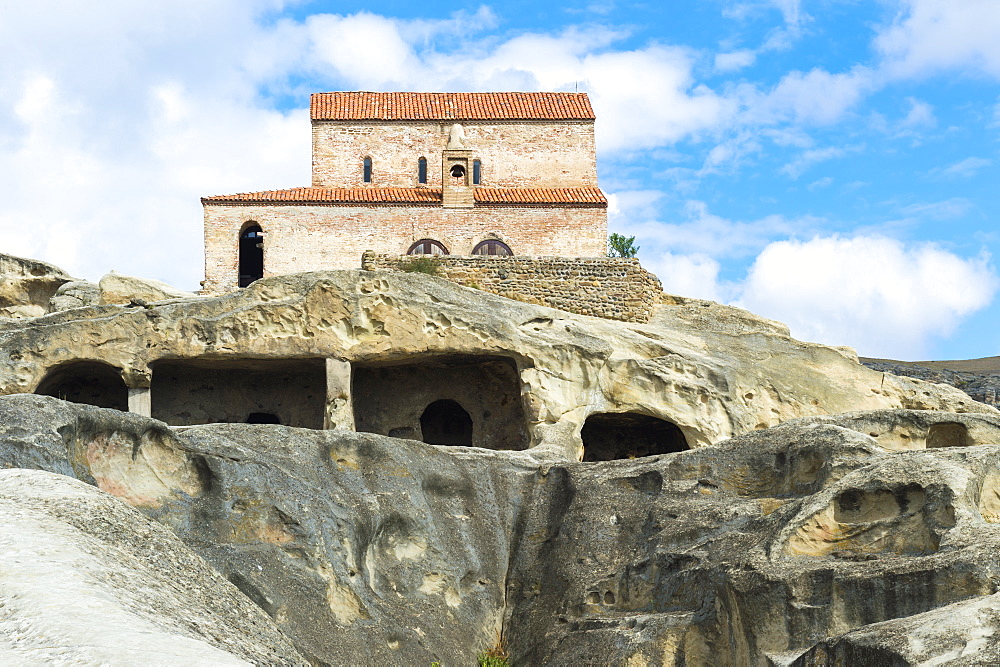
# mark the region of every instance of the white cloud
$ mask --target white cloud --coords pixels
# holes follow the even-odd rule
[[[1000,40],[996,39],[1000,31],[1000,4],[994,0],[902,0],[904,9],[892,24],[884,28],[876,38],[875,45],[884,58],[886,70],[894,77],[915,77],[929,75],[945,69],[955,68],[979,72],[995,77],[1000,77]]]
[[[773,89],[765,93],[752,86],[743,86],[736,89],[737,96],[741,98],[746,109],[742,117],[742,121],[754,124],[771,124],[779,122],[790,122],[802,124],[827,125],[837,122],[861,101],[863,96],[877,88],[877,75],[871,70],[862,66],[857,66],[845,73],[832,73],[816,68],[808,72],[794,71],[784,76]]]
[[[933,339],[950,335],[964,318],[989,304],[998,288],[998,278],[987,257],[963,258],[930,244],[907,245],[884,237],[818,237],[808,241],[781,241],[770,244],[760,253],[749,272],[737,305],[787,323],[796,337],[829,344],[854,346],[862,355],[918,358],[924,355]]]
[[[755,51],[748,49],[743,49],[725,53],[716,54],[714,61],[714,68],[720,72],[730,72],[739,70],[752,65],[755,61],[757,56]]]
[[[661,253],[647,253],[639,252],[643,267],[657,275],[665,292],[692,298],[697,298],[723,302],[728,296],[726,288],[719,281],[719,272],[721,267],[718,261],[704,254],[680,255],[667,252]]]
[[[850,145],[842,147],[831,147],[807,150],[798,155],[794,160],[786,164],[781,168],[781,172],[793,179],[797,179],[814,164],[842,157],[851,153],[863,151],[863,146]]]
[[[939,173],[946,176],[957,177],[970,177],[976,175],[980,170],[993,164],[993,160],[977,157],[969,157],[942,169],[937,170],[933,173]]]
[[[947,200],[929,203],[911,205],[904,208],[903,213],[909,216],[928,218],[938,220],[946,220],[960,218],[968,214],[974,207],[974,203],[965,198],[955,197]]]

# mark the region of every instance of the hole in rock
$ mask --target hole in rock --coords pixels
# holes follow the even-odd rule
[[[251,359],[193,360],[161,362],[154,365],[151,388],[152,416],[174,426],[214,423],[278,423],[290,426],[322,429],[326,388],[325,362],[320,359],[295,360]]]
[[[402,361],[355,364],[353,370],[352,395],[357,431],[412,438],[435,444],[459,444],[492,449],[515,450],[526,449],[529,439],[521,399],[521,386],[518,371],[513,361],[504,357],[455,355],[411,358]]]
[[[456,401],[449,399],[442,399],[432,403],[425,409],[420,418],[421,431],[425,443],[437,445],[472,446],[473,425],[472,419],[467,411]]]
[[[971,444],[966,426],[959,423],[947,422],[932,425],[929,429],[926,440],[926,448],[952,447],[965,447]]]
[[[856,489],[850,489],[843,492],[837,497],[834,506],[834,520],[840,523],[867,523],[892,519],[905,513],[912,513],[920,510],[926,502],[926,493],[923,488],[916,485],[910,485],[901,489],[893,490],[884,489],[867,491]]]
[[[128,411],[128,391],[119,369],[108,364],[92,361],[81,361],[58,366],[49,371],[35,390],[35,394],[51,396],[68,401],[124,411]]]
[[[584,446],[584,461],[601,461],[632,458],[683,451],[689,449],[685,438],[679,427],[668,421],[654,417],[633,413],[596,413],[588,417],[581,431],[581,436]]]
[[[246,420],[246,423],[251,424],[281,424],[280,418],[276,415],[272,413],[255,412],[249,414]]]

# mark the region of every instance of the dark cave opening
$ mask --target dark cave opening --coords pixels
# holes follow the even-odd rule
[[[68,401],[124,411],[128,411],[128,389],[121,375],[121,370],[108,364],[94,361],[79,361],[58,366],[52,369],[39,384],[34,393],[53,397]]]
[[[686,439],[678,426],[669,421],[646,415],[627,413],[600,413],[589,415],[581,431],[581,436],[584,446],[584,461],[602,461],[635,458],[683,451],[689,449]]]

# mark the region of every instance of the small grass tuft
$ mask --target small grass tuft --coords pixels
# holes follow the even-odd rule
[[[439,271],[438,261],[430,257],[419,257],[406,262],[401,266],[401,270],[405,272],[418,273],[429,275],[437,275]]]
[[[479,667],[509,667],[509,655],[501,641],[497,645],[481,652],[477,657]]]

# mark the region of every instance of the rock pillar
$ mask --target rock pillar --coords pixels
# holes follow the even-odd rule
[[[151,417],[151,393],[149,387],[130,387],[128,390],[128,407],[130,412],[146,417]]]
[[[355,430],[354,413],[351,392],[352,369],[350,362],[338,359],[326,359],[327,394],[324,415],[324,429],[332,429]]]

